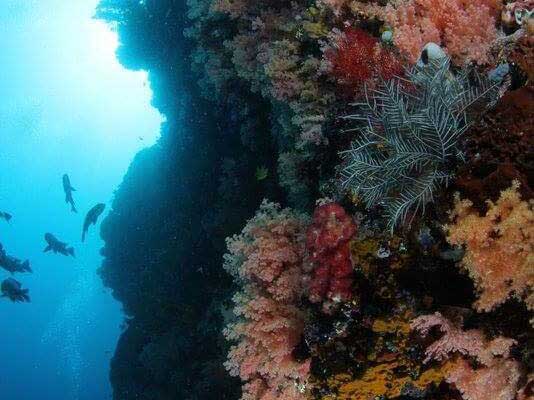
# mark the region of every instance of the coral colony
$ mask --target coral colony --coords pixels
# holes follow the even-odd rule
[[[533,1],[468,0],[188,0],[187,20],[177,26],[185,32],[197,97],[217,106],[219,122],[225,120],[217,140],[225,154],[205,160],[219,181],[207,216],[197,223],[205,232],[190,241],[213,255],[201,273],[189,273],[204,297],[215,299],[209,307],[179,300],[196,310],[183,326],[193,326],[192,343],[209,324],[214,340],[209,354],[199,354],[194,369],[173,368],[179,382],[197,382],[203,371],[210,374],[188,396],[161,381],[161,387],[179,398],[277,400],[521,400],[534,399],[533,349],[534,305],[534,201],[532,192],[534,135],[534,5]],[[129,7],[116,0],[116,8],[141,18],[171,21],[174,11],[158,12],[149,2]],[[112,243],[102,275],[113,278],[114,264]],[[157,328],[170,331],[179,324],[171,317]],[[194,133],[203,144],[211,140],[207,128]],[[109,11],[103,17],[116,21],[115,11]],[[215,386],[221,397],[209,394]]]
[[[342,207],[334,203],[329,203],[316,208],[314,213],[313,220],[307,231],[307,244],[306,248],[313,273],[308,289],[309,300],[315,304],[325,300],[334,302],[347,301],[352,298],[352,289],[353,274],[350,253],[349,241],[356,232],[356,225]]]

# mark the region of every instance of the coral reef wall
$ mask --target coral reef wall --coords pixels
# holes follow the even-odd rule
[[[183,38],[185,3],[176,1],[138,2],[103,1],[96,15],[116,25],[120,39],[119,58],[126,67],[147,70],[154,93],[153,103],[165,117],[159,142],[136,156],[116,193],[111,212],[103,222],[101,232],[106,244],[102,251],[104,258],[100,273],[104,282],[123,305],[126,316],[124,327],[112,364],[111,377],[115,399],[237,399],[240,385],[233,385],[223,366],[227,346],[222,335],[224,300],[230,297],[232,286],[230,278],[220,266],[227,236],[238,231],[266,195],[276,200],[280,195],[272,179],[258,180],[255,175],[255,165],[270,167],[273,163],[270,139],[255,141],[256,149],[244,148],[238,136],[231,134],[240,128],[244,111],[235,98],[216,105],[198,96],[199,91],[187,62],[188,48]],[[258,128],[269,123],[258,100],[244,96],[238,102],[246,102],[249,112],[255,118],[246,120]]]
[[[117,192],[112,211],[101,227],[105,244],[101,277],[124,306],[126,321],[110,372],[116,400],[144,399],[341,400],[524,400],[533,398],[534,276],[533,124],[534,6],[533,1],[485,0],[293,0],[102,0],[96,15],[115,26],[120,36],[119,58],[128,68],[148,70],[156,107],[166,116],[159,143],[137,155]]]

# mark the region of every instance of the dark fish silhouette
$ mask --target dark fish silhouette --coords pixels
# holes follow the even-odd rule
[[[5,297],[9,298],[12,302],[30,302],[30,298],[28,293],[28,289],[22,289],[21,283],[16,280],[12,278],[6,278],[2,283],[0,289],[2,293],[1,297]]]
[[[54,235],[50,233],[46,233],[44,237],[47,243],[47,247],[43,251],[45,252],[52,251],[57,254],[59,253],[66,256],[71,256],[75,257],[74,248],[72,247],[68,247],[68,244],[60,241]]]
[[[21,272],[19,273],[28,272],[32,272],[30,265],[29,260],[22,261],[14,257],[8,255],[0,243],[0,267],[1,267],[12,274],[16,272]]]
[[[90,209],[85,218],[83,227],[82,236],[82,243],[85,239],[85,236],[87,232],[90,225],[95,225],[99,216],[101,215],[105,208],[105,204],[101,203],[99,203]]]
[[[6,212],[0,212],[0,218],[6,220],[4,221],[9,222],[11,220],[12,216],[12,215]]]
[[[71,206],[71,211],[76,213],[77,212],[74,201],[72,196],[72,192],[77,190],[71,186],[71,185],[69,177],[67,174],[63,174],[63,187],[65,194],[65,202],[70,204]]]

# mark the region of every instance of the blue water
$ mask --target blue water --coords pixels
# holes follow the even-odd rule
[[[115,58],[116,36],[104,23],[92,19],[97,0],[3,0],[0,13],[0,210],[10,212],[14,217],[10,224],[0,221],[0,241],[10,255],[31,261],[34,274],[16,274],[15,278],[30,290],[31,304],[17,304],[0,299],[0,400],[97,400],[110,398],[109,367],[123,318],[120,306],[104,288],[96,272],[100,264],[99,251],[103,244],[99,237],[99,226],[91,228],[85,243],[79,242],[84,213],[97,202],[105,202],[109,210],[113,194],[135,153],[155,142],[161,117],[150,105],[151,94],[145,73],[125,71]],[[44,252],[44,232],[51,232],[76,248],[76,259]],[[64,200],[61,178],[67,172],[75,189],[74,196],[79,213],[74,215]],[[0,280],[10,275],[0,268]]]

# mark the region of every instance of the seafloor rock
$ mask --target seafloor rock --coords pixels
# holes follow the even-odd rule
[[[523,88],[506,93],[494,109],[489,112],[466,133],[466,155],[468,160],[465,166],[458,172],[458,178],[455,183],[457,188],[474,202],[476,206],[483,209],[486,199],[496,200],[502,190],[508,188],[513,180],[517,180],[521,183],[520,192],[525,199],[533,198],[534,174],[534,156],[532,150],[534,146],[534,88],[530,87]]]
[[[119,58],[127,67],[148,69],[154,96],[153,103],[166,117],[158,143],[136,156],[115,196],[111,212],[103,222],[101,232],[106,246],[101,250],[104,258],[100,273],[104,282],[123,305],[126,316],[125,327],[112,362],[111,377],[115,400],[235,399],[240,391],[223,367],[227,346],[222,335],[224,302],[231,296],[232,286],[231,279],[220,266],[226,236],[238,230],[265,196],[275,199],[279,196],[274,177],[259,182],[253,174],[258,164],[274,169],[276,156],[268,137],[255,140],[254,146],[245,146],[240,137],[232,134],[246,121],[251,128],[260,129],[268,122],[259,102],[251,97],[234,97],[216,105],[200,97],[187,63],[182,62],[188,51],[182,35],[185,3],[167,2],[169,4],[108,2],[102,3],[98,16],[118,23],[121,45],[118,51]],[[163,19],[174,23],[160,24]]]

